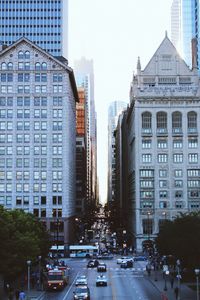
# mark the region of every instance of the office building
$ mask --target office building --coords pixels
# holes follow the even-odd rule
[[[73,72],[64,58],[59,60],[25,38],[22,38],[0,52],[0,75],[1,79],[0,88],[0,192],[0,204],[9,209],[17,208],[32,213],[43,221],[51,232],[54,241],[67,245],[72,237],[72,228],[75,211],[75,188],[76,176],[75,164],[76,142],[76,107],[75,102],[79,100]]]
[[[116,129],[119,115],[127,108],[127,103],[122,101],[113,101],[110,105],[108,111],[108,195],[107,197],[108,205],[112,203],[115,199],[116,193],[116,147],[116,142],[114,134]]]
[[[1,42],[9,46],[22,37],[26,37],[46,51],[55,56],[59,56],[63,55],[68,59],[68,0],[18,0],[6,1],[8,0],[0,0],[0,32]]]
[[[74,69],[77,87],[83,87],[85,91],[86,109],[86,116],[87,114],[86,123],[86,134],[87,168],[87,200],[88,204],[96,204],[98,198],[97,191],[97,123],[95,107],[94,90],[94,78],[93,61],[83,57],[79,60],[75,61],[74,65]]]
[[[145,68],[142,70],[140,61],[138,58],[137,73],[133,77],[130,93],[130,102],[126,119],[128,134],[128,170],[127,174],[128,184],[129,209],[132,213],[132,230],[133,242],[136,249],[141,250],[147,241],[154,240],[162,224],[166,219],[173,220],[179,213],[192,212],[200,209],[200,149],[199,144],[200,122],[200,89],[198,73],[196,68],[190,69],[185,63],[169,39],[166,35],[161,44]]]
[[[195,59],[195,62],[199,68],[200,64],[200,45],[199,34],[200,28],[199,19],[200,15],[199,6],[199,1],[195,0],[173,0],[171,8],[171,39],[173,43],[186,63],[191,69],[194,63],[192,60]],[[195,57],[194,55],[195,52]]]

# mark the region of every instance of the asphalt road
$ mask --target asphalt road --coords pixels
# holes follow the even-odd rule
[[[121,269],[120,266],[116,262],[116,257],[111,260],[105,260],[104,262],[107,266],[107,272],[103,274],[107,275],[108,283],[108,287],[96,287],[96,278],[98,274],[96,268],[92,269],[87,269],[87,259],[67,259],[66,262],[71,269],[70,274],[70,280],[68,285],[63,291],[51,292],[46,292],[46,299],[51,300],[64,300],[73,299],[73,292],[75,289],[75,280],[78,275],[86,275],[88,280],[88,286],[90,290],[90,294],[91,300],[96,299],[102,300],[105,299],[121,300],[125,299],[130,300],[161,300],[161,296],[159,291],[155,287],[149,280],[145,270],[146,262],[135,262],[133,268],[127,269]]]

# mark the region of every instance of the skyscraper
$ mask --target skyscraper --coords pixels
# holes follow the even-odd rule
[[[93,62],[92,60],[88,60],[83,57],[79,61],[75,61],[74,68],[75,76],[78,87],[84,87],[86,100],[85,101],[87,118],[86,119],[86,129],[87,131],[86,136],[87,158],[87,198],[89,202],[96,201],[98,197],[97,194],[97,132],[96,128],[97,126],[96,121],[96,117],[94,95],[94,79]]]
[[[200,29],[199,24],[199,18],[200,14],[199,7],[199,1],[195,0],[173,0],[171,8],[171,38],[173,43],[189,67],[192,67],[195,63],[199,68],[200,64],[200,41],[198,37]],[[198,61],[191,61],[196,56]]]
[[[40,46],[40,47],[54,56],[59,56],[64,55],[67,59],[68,55],[68,0],[50,0],[52,1],[44,0],[11,0],[13,1],[0,0],[0,38],[2,43],[10,45],[23,36]]]
[[[115,183],[116,185],[115,178],[116,161],[115,152],[115,143],[114,132],[116,128],[118,120],[119,115],[122,111],[126,109],[127,105],[127,103],[122,101],[115,101],[110,104],[108,112],[108,198],[108,203],[110,203],[115,200]]]

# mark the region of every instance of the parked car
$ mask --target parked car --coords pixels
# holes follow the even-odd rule
[[[98,260],[90,260],[87,265],[88,268],[93,268],[98,266],[99,264]]]
[[[90,291],[88,287],[86,286],[78,286],[73,293],[74,293],[74,298],[73,298],[74,300],[77,299],[75,300],[80,299],[85,299],[90,300]]]
[[[107,280],[106,276],[101,274],[102,275],[97,276],[96,282],[96,286],[107,286]]]
[[[100,263],[97,267],[97,272],[106,272],[107,270],[106,264]]]
[[[75,285],[78,286],[82,285],[87,286],[87,277],[84,275],[80,275],[82,276],[78,276],[75,282]]]
[[[133,261],[133,258],[131,257],[127,257],[125,256],[117,259],[117,264],[121,264],[123,262],[129,261]]]
[[[121,264],[121,268],[126,268],[124,269],[128,268],[132,268],[133,266],[133,261],[129,260],[131,261],[127,260],[129,261],[123,261]]]

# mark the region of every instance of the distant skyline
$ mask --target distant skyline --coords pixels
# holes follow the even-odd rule
[[[165,36],[166,29],[170,38],[170,12],[172,0],[123,0],[69,0],[69,65],[73,68],[73,62],[83,56],[94,61],[94,68],[95,102],[97,114],[97,134],[98,156],[98,170],[100,201],[105,203],[107,195],[107,149],[108,139],[107,135],[108,119],[108,107],[112,101],[124,101],[129,103],[129,98],[130,84],[133,74],[136,70],[137,58],[140,56],[142,70],[146,65],[157,49]]]

